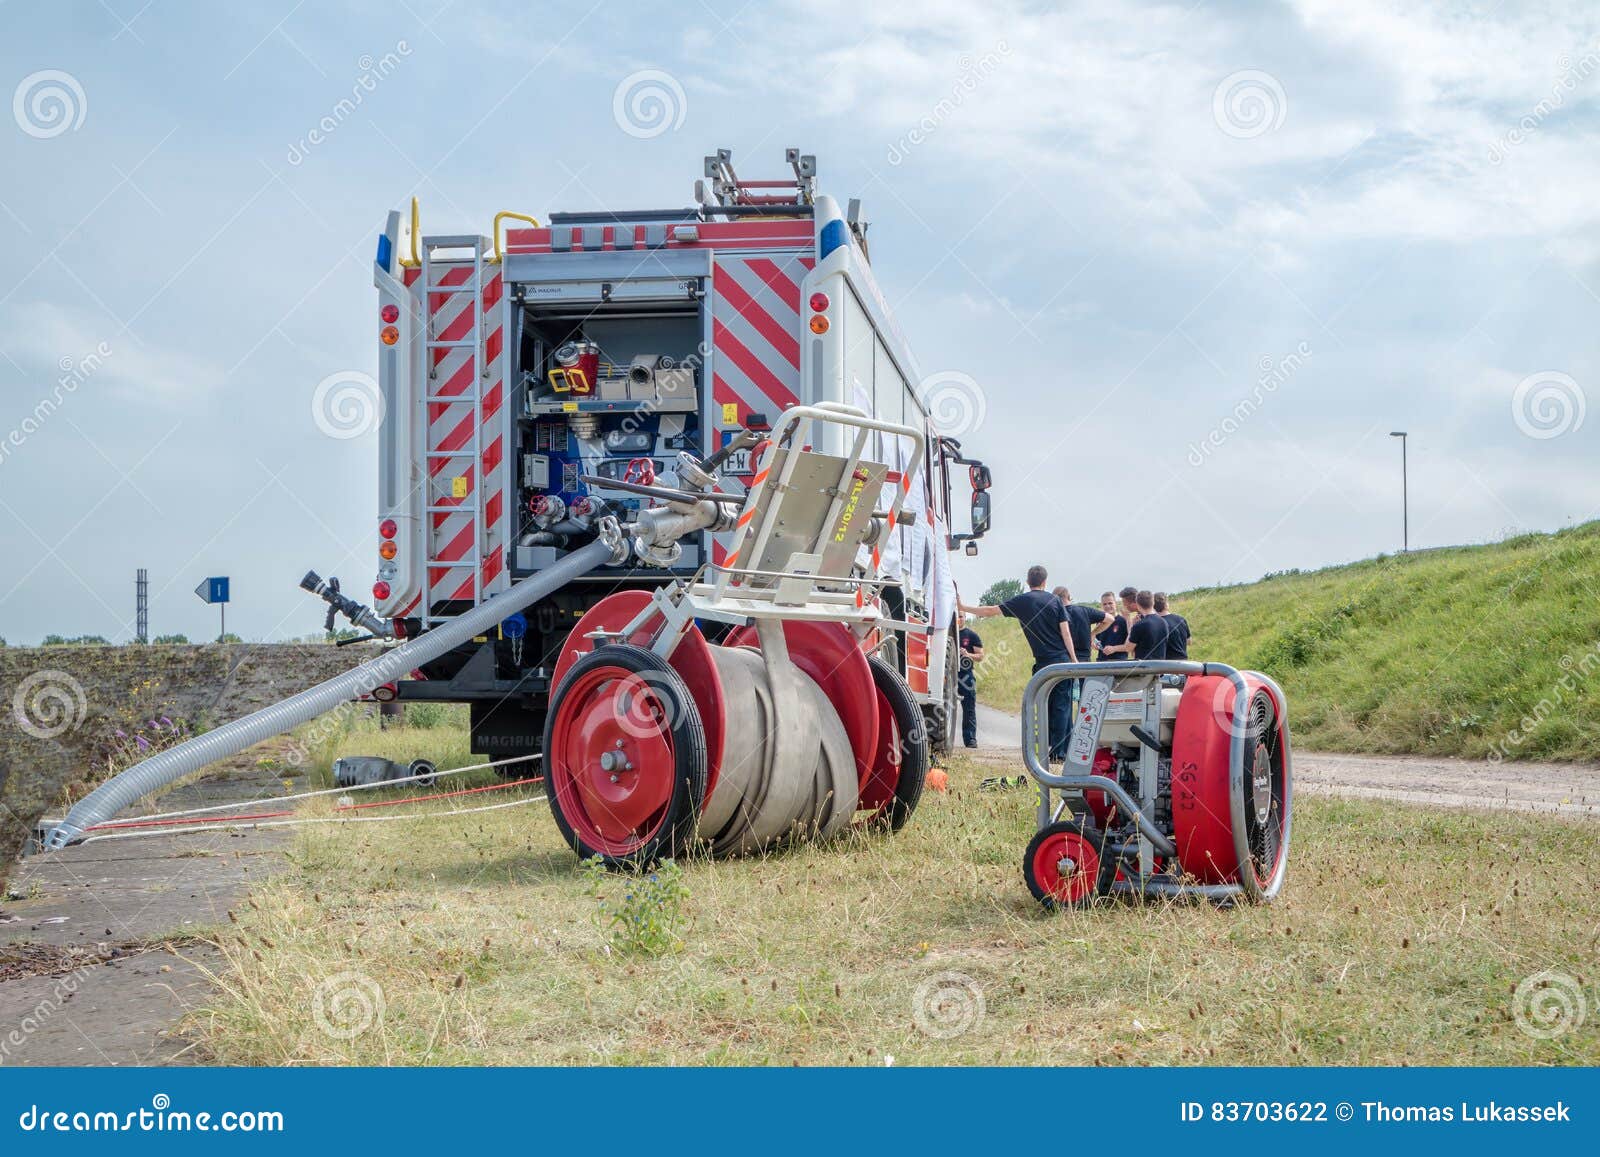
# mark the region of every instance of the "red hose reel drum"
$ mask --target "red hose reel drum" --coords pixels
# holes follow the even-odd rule
[[[899,674],[868,659],[851,631],[839,623],[787,621],[780,625],[789,663],[763,659],[757,630],[743,627],[715,647],[690,623],[665,661],[649,650],[664,623],[655,613],[625,639],[620,633],[652,603],[645,590],[613,593],[588,611],[568,635],[554,666],[545,751],[551,807],[562,833],[581,856],[600,855],[610,864],[638,863],[680,854],[698,840],[715,855],[746,854],[797,839],[826,839],[840,833],[864,812],[893,831],[904,824],[915,807],[928,766],[920,711]],[[595,647],[594,634],[609,635],[615,646]]]
[[[1273,690],[1251,672],[1243,672],[1248,694],[1243,711],[1235,721],[1236,687],[1224,676],[1191,676],[1187,679],[1173,729],[1171,779],[1174,838],[1182,871],[1206,884],[1243,883],[1250,894],[1268,889],[1282,869],[1287,848],[1289,739],[1282,722],[1285,713]],[[1245,741],[1242,782],[1230,784],[1230,743],[1236,726]],[[1242,864],[1232,818],[1234,791],[1242,795],[1246,853]]]

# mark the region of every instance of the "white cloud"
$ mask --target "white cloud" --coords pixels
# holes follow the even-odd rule
[[[34,385],[43,390],[87,359],[93,360],[95,383],[149,401],[173,404],[192,402],[219,387],[224,375],[214,364],[178,349],[163,349],[137,342],[110,322],[96,322],[86,313],[49,303],[35,301],[7,309],[0,325],[0,347],[34,379]]]

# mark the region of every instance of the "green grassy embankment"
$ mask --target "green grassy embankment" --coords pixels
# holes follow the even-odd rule
[[[1186,592],[1173,601],[1194,628],[1191,656],[1267,671],[1286,687],[1297,744],[1310,750],[1543,760],[1600,758],[1600,521],[1552,534],[1529,534],[1492,544],[1385,556],[1312,572],[1275,575],[1251,584]],[[986,619],[979,625],[989,656],[980,668],[979,696],[992,706],[1015,713],[1029,672],[1030,657],[1013,622]]]

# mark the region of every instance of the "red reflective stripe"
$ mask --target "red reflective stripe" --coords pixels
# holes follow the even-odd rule
[[[482,416],[485,423],[489,422],[497,413],[502,403],[503,393],[500,382],[496,381],[492,387],[484,394],[482,404]]]
[[[724,354],[775,404],[783,410],[799,403],[795,395],[760,358],[753,353],[731,333],[723,323],[714,321],[714,346],[717,351]]]
[[[781,271],[777,264],[768,258],[754,258],[746,262],[747,266],[770,288],[789,305],[790,309],[798,316],[800,309],[801,295],[799,283],[791,279]]]
[[[472,381],[476,368],[472,360],[464,361],[435,393],[439,395],[450,396],[464,394]],[[443,413],[446,406],[454,403],[430,403],[430,422]]]
[[[438,561],[449,562],[455,562],[462,561],[468,553],[468,548],[472,545],[476,529],[470,519],[441,551],[436,557]]]
[[[446,452],[458,450],[470,442],[476,415],[469,412],[445,438],[432,448],[437,451]],[[441,457],[431,460],[430,473],[436,476],[458,459]]]
[[[483,581],[486,588],[498,577],[503,565],[503,548],[497,545],[483,564]]]
[[[765,340],[797,370],[800,368],[800,350],[797,337],[757,303],[731,276],[725,276],[717,281],[717,291]]]

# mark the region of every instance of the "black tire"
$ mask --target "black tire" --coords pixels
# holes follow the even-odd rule
[[[661,860],[679,857],[692,847],[705,794],[707,778],[707,757],[703,725],[697,706],[682,679],[665,660],[643,647],[619,643],[603,646],[576,661],[551,696],[544,734],[546,792],[553,817],[563,837],[582,860],[598,856],[609,869],[629,869],[648,866]],[[671,738],[674,755],[673,786],[662,822],[638,846],[621,853],[593,845],[563,811],[566,777],[561,772],[555,739],[562,708],[569,693],[599,668],[612,667],[646,677],[654,696],[664,700],[665,726]]]
[[[1022,863],[1023,875],[1031,894],[1046,910],[1053,911],[1068,907],[1088,908],[1107,892],[1110,880],[1115,875],[1115,864],[1107,865],[1106,838],[1096,826],[1083,819],[1073,818],[1055,822],[1037,831],[1025,850]],[[1040,860],[1049,858],[1043,846],[1067,836],[1084,841],[1093,849],[1097,858],[1090,887],[1077,900],[1064,900],[1057,895],[1059,880],[1047,879],[1045,874],[1050,868],[1041,869]]]
[[[914,813],[921,796],[930,764],[927,730],[922,711],[901,675],[880,658],[870,657],[869,662],[877,691],[887,703],[900,735],[900,771],[893,798],[878,814],[874,821],[894,833],[904,827]]]
[[[930,751],[933,757],[946,757],[951,753],[959,724],[957,686],[960,668],[959,631],[953,626],[949,633],[945,665],[944,696],[941,702],[924,705],[922,709],[925,719]]]

